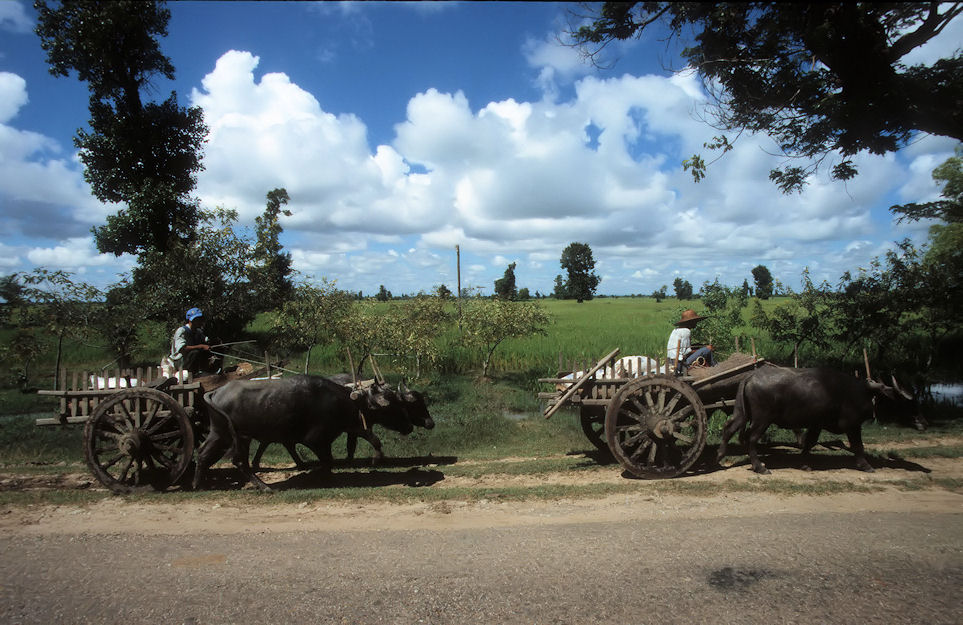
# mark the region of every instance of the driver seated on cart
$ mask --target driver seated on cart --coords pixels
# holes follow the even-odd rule
[[[676,373],[680,374],[685,370],[694,365],[713,366],[717,365],[711,345],[693,345],[691,341],[691,330],[696,326],[698,322],[706,318],[697,314],[693,309],[686,309],[681,315],[681,320],[675,323],[676,327],[669,336],[667,348],[667,354],[670,362],[676,362]]]
[[[171,344],[171,350],[169,358],[177,369],[189,371],[194,374],[203,373],[219,373],[221,362],[220,358],[212,354],[209,340],[204,331],[206,320],[201,309],[195,307],[188,310],[186,314],[187,323],[179,327],[174,333]]]

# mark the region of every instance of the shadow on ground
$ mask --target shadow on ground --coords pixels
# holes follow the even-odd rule
[[[798,448],[791,445],[776,443],[759,445],[759,458],[770,470],[781,469],[793,469],[819,471],[847,469],[857,471],[855,456],[848,452],[848,446],[840,440],[819,442],[807,459],[802,457]],[[749,467],[748,449],[740,444],[730,444],[728,449],[729,467],[715,465],[716,446],[707,446],[702,458],[702,467],[694,473],[710,473],[728,468]],[[932,473],[931,469],[917,463],[900,458],[874,454],[867,451],[866,458],[874,469],[889,469],[925,473]],[[837,454],[820,453],[820,448],[834,450],[842,450],[847,453]],[[741,457],[733,463],[732,457]]]
[[[263,468],[255,472],[263,478],[267,478],[272,489],[281,491],[299,489],[373,488],[391,486],[423,487],[432,485],[444,479],[444,472],[426,467],[454,464],[458,458],[451,456],[427,456],[408,458],[386,458],[374,468],[369,460],[363,459],[335,461],[333,473],[320,469],[317,462],[309,462],[306,469],[300,470],[292,466]],[[201,490],[239,490],[247,486],[240,471],[233,467],[216,467],[208,470]],[[286,473],[297,472],[284,480],[270,481],[269,476],[273,473]],[[392,471],[384,469],[409,467],[407,471]]]

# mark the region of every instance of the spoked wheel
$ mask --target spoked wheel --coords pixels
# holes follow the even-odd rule
[[[698,459],[705,445],[707,417],[704,407],[698,395],[692,387],[678,379],[666,376],[654,376],[640,379],[626,384],[611,401],[606,412],[605,433],[609,449],[624,468],[635,476],[652,479],[676,477],[687,471]]]
[[[117,392],[99,404],[84,428],[84,444],[86,463],[101,483],[115,493],[124,493],[138,487],[150,487],[161,490],[180,480],[192,460],[194,449],[194,431],[186,410],[171,395],[149,388],[136,388]]]
[[[583,405],[580,408],[580,421],[583,431],[588,439],[597,449],[607,452],[609,451],[608,443],[605,437],[605,406]]]

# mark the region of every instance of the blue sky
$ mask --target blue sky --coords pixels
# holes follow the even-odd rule
[[[158,81],[151,96],[160,100],[176,89],[181,104],[202,106],[211,130],[196,194],[204,206],[238,209],[243,225],[252,225],[271,189],[284,186],[292,198],[282,240],[305,278],[336,280],[340,288],[374,294],[381,284],[396,294],[456,285],[455,244],[462,250],[462,285],[490,291],[509,263],[516,262],[517,284],[534,292],[550,293],[563,248],[575,240],[591,245],[605,294],[649,293],[681,276],[697,287],[708,279],[739,286],[756,264],[765,264],[781,282],[794,287],[807,266],[815,279],[835,283],[843,272],[859,269],[904,237],[925,238],[925,224],[896,225],[887,208],[894,203],[929,199],[938,193],[929,172],[953,152],[952,140],[923,136],[896,155],[857,157],[862,175],[846,184],[833,182],[821,171],[802,195],[782,196],[768,180],[769,169],[782,163],[768,137],[744,137],[696,185],[679,164],[718,133],[698,119],[705,97],[695,76],[663,70],[679,64],[662,42],[650,39],[611,48],[615,63],[605,70],[588,65],[555,37],[577,18],[569,13],[576,5],[543,3],[180,3],[172,3],[169,36],[160,43],[178,71],[175,82]],[[36,34],[32,3],[0,0],[0,274],[46,266],[74,271],[83,280],[105,287],[131,268],[134,259],[97,254],[89,231],[117,208],[100,204],[90,194],[72,144],[73,134],[87,122],[87,87],[73,78],[50,77]],[[963,19],[958,18],[938,39],[912,53],[914,62],[952,54],[963,40]]]

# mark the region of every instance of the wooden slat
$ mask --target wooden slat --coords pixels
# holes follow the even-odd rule
[[[582,376],[579,380],[572,384],[569,388],[559,399],[554,405],[549,407],[545,413],[545,419],[550,418],[565,401],[572,397],[579,388],[592,377],[593,374],[601,368],[619,353],[620,349],[617,348],[603,358],[593,367]]]
[[[730,377],[736,374],[756,368],[760,364],[764,362],[764,359],[759,359],[753,362],[748,362],[743,365],[733,368],[728,369],[717,374],[706,377],[693,382],[693,387],[697,389],[708,384],[710,382],[723,378]]]
[[[51,426],[62,425],[63,423],[72,424],[79,424],[84,423],[90,418],[85,416],[68,416],[63,422],[58,418],[39,418],[35,420],[35,425],[40,426]]]

